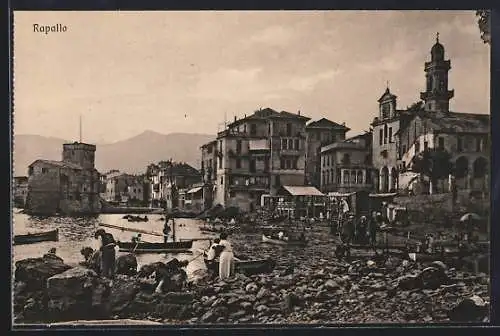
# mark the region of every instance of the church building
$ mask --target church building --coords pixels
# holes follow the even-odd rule
[[[448,89],[448,74],[451,67],[451,60],[445,60],[445,48],[439,41],[439,34],[431,50],[431,61],[425,63],[426,90],[420,94],[421,101],[404,110],[397,110],[397,98],[388,88],[379,100],[379,113],[372,123],[373,131],[373,145],[372,149],[373,163],[376,170],[375,182],[377,190],[382,193],[408,188],[418,175],[412,171],[413,158],[425,150],[435,148],[443,149],[450,154],[453,168],[448,180],[441,183],[443,189],[448,190],[454,178],[459,189],[483,189],[488,186],[488,172],[490,153],[489,146],[490,118],[489,114],[466,113],[450,111],[450,101],[454,96],[454,90]]]

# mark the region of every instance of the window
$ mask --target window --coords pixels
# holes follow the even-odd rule
[[[255,173],[256,171],[256,161],[255,159],[251,159],[250,162],[250,167],[249,169],[251,173]]]
[[[484,142],[483,138],[476,138],[476,152],[480,152],[482,151],[484,146],[483,142]]]
[[[236,153],[239,154],[241,153],[242,149],[242,142],[241,140],[237,140],[236,147]]]
[[[288,146],[287,141],[287,139],[282,138],[281,141],[281,148],[282,150],[286,150]]]
[[[255,135],[257,134],[257,128],[256,126],[258,125],[254,124],[250,124],[250,135],[254,136]]]
[[[344,170],[343,173],[344,177],[343,175],[343,183],[345,184],[349,184],[349,172],[346,170]]]
[[[463,141],[462,137],[459,136],[457,139],[457,150],[458,152],[462,152],[463,150]]]
[[[46,174],[44,173],[48,173],[48,168],[43,168],[41,169],[42,173]]]
[[[341,184],[341,169],[337,169],[336,172],[336,178],[337,184]]]
[[[359,184],[363,184],[363,173],[362,171],[358,171],[357,174],[357,183]]]
[[[221,175],[220,182],[221,186],[223,183],[223,178]]]
[[[387,142],[388,129],[387,125],[384,125],[384,144],[388,143]]]
[[[439,137],[438,140],[438,148],[440,149],[444,149],[444,139],[443,137]]]
[[[426,140],[424,143],[424,151],[428,150],[428,143]]]
[[[246,133],[247,131],[247,125],[245,124],[243,124],[243,132]]]
[[[418,140],[415,144],[415,153],[419,153],[420,151],[420,143]]]
[[[366,172],[366,182],[367,184],[371,184],[372,182],[372,178],[371,173],[368,169]]]
[[[280,176],[278,175],[276,175],[275,180],[275,186],[280,186],[281,184],[280,180]]]
[[[343,155],[342,163],[346,165],[350,164],[350,155],[346,153],[346,154]]]
[[[379,132],[379,145],[382,145],[383,143],[383,129],[380,129]]]
[[[241,160],[242,159],[238,158],[236,160],[236,169],[240,169],[241,167]]]
[[[326,165],[329,166],[330,166],[330,155],[329,155],[326,157],[327,161]]]
[[[222,144],[222,140],[220,140],[219,143],[219,151],[222,152],[222,146],[223,148]]]
[[[382,119],[386,119],[389,118],[390,112],[390,106],[389,104],[385,104],[381,106],[381,117]]]
[[[388,132],[389,136],[388,134],[389,142],[390,143],[392,143],[392,127],[389,127],[389,134]]]
[[[285,160],[286,159],[282,158],[280,160],[280,169],[285,169]]]
[[[295,139],[294,142],[294,148],[295,150],[299,150],[299,139]]]
[[[292,134],[292,125],[291,123],[287,123],[286,128],[286,134],[287,136],[291,136]]]

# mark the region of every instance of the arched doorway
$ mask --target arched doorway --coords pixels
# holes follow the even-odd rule
[[[473,166],[473,183],[472,187],[480,188],[487,187],[486,182],[487,184],[486,177],[488,173],[488,161],[483,157],[479,157],[474,161]]]
[[[463,189],[467,188],[467,183],[468,167],[469,163],[468,159],[464,156],[460,156],[455,162],[454,173],[457,187]]]
[[[380,182],[379,191],[383,193],[387,192],[389,187],[389,172],[388,168],[384,166],[381,170],[380,173]]]
[[[398,188],[398,175],[397,170],[393,167],[391,170],[391,185],[389,189],[390,192],[395,192]]]

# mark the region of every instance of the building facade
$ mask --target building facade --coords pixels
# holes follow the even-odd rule
[[[323,193],[334,192],[348,193],[363,190],[372,190],[374,173],[372,163],[372,136],[371,131],[367,133],[353,137],[347,140],[335,142],[325,146],[321,147],[321,163],[320,167],[321,171],[321,184],[320,189]]]
[[[490,147],[489,143],[490,123],[490,118],[488,114],[459,113],[450,111],[450,101],[454,96],[454,91],[448,88],[448,74],[451,67],[451,60],[445,60],[445,48],[436,37],[436,42],[431,49],[431,60],[425,63],[426,91],[420,93],[421,102],[416,103],[413,107],[403,110],[396,110],[396,96],[392,95],[388,88],[379,101],[380,107],[379,115],[372,124],[373,128],[373,163],[379,174],[377,189],[380,192],[394,191],[396,189],[407,189],[419,174],[412,171],[411,165],[414,157],[428,149],[442,149],[450,154],[453,170],[444,186],[445,190],[450,188],[452,179],[456,181],[457,187],[463,189],[477,189],[486,188],[489,184],[489,168]]]
[[[148,166],[146,174],[150,187],[150,204],[154,207],[167,207],[167,199],[169,199],[171,204],[177,204],[177,190],[188,188],[195,184],[200,183],[202,179],[202,174],[195,168],[185,163],[180,163],[169,161],[162,161],[157,164],[152,164]]]
[[[146,181],[144,177],[140,175],[132,175],[115,171],[108,175],[106,181],[106,190],[104,198],[107,202],[114,203],[118,203],[128,205],[133,205],[140,206],[145,205],[148,200]]]
[[[321,184],[321,147],[337,142],[345,140],[346,134],[350,129],[343,124],[341,125],[324,118],[310,123],[306,127],[306,137],[307,135],[306,144],[307,148],[306,155],[306,184],[320,188]]]
[[[100,175],[95,168],[95,155],[96,145],[75,142],[70,144],[63,144],[62,161],[36,160],[29,166],[28,191],[26,202],[26,211],[32,214],[48,215],[56,213],[74,215],[96,214],[100,212],[101,204],[99,195],[100,189]]]
[[[265,194],[274,194],[283,185],[304,185],[305,179],[306,136],[305,127],[309,118],[284,111],[278,112],[269,108],[257,110],[254,114],[240,119],[236,119],[217,135],[215,153],[217,159],[215,164],[216,172],[213,189],[213,202],[227,207],[237,207],[243,211],[253,211],[260,203],[261,196]]]
[[[25,205],[28,192],[28,177],[26,176],[16,176],[18,177],[14,177],[13,192],[13,196],[14,206],[16,207],[23,208]]]

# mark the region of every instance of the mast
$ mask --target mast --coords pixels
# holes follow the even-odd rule
[[[82,143],[82,116],[80,113],[79,122],[79,142]]]

